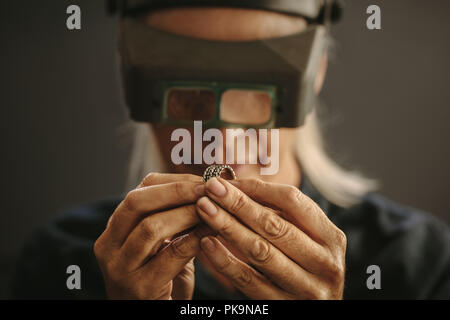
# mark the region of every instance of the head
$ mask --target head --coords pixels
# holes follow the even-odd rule
[[[182,36],[208,40],[229,42],[262,40],[286,36],[304,31],[308,25],[305,19],[284,14],[261,10],[234,8],[177,8],[155,11],[145,15],[143,19],[147,25]],[[168,170],[179,173],[193,173],[201,175],[207,165],[183,164],[174,165],[171,159],[171,152],[176,142],[171,142],[171,134],[176,128],[168,125],[148,124],[157,140],[159,150],[164,162],[170,165]],[[287,161],[292,162],[295,157],[295,151],[294,147],[296,128],[280,128],[279,135],[279,157],[280,165]],[[236,172],[240,178],[258,177],[264,179],[276,180],[275,176],[265,176],[260,174],[262,163],[258,162],[258,164],[234,165]],[[326,53],[324,53],[315,80],[315,91],[317,95],[322,86],[326,70]],[[246,108],[259,110],[262,102],[257,96],[247,95],[245,100]],[[230,105],[237,105],[232,109],[238,119],[239,116],[239,103],[242,103],[242,96],[232,95],[227,98]],[[223,147],[223,153],[227,152],[224,140]],[[219,128],[223,133],[226,138],[225,128]],[[249,144],[246,144],[248,154]]]

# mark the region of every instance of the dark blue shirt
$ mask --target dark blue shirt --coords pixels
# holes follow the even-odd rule
[[[430,215],[395,203],[376,194],[370,194],[361,199],[360,203],[349,209],[344,209],[329,202],[314,189],[307,179],[303,179],[301,189],[319,205],[334,224],[346,234],[348,243],[346,257],[346,277],[344,295],[344,299],[450,299],[450,227]],[[74,208],[61,214],[50,224],[37,231],[27,242],[17,268],[13,289],[14,298],[61,299],[106,299],[106,294],[102,276],[93,252],[93,246],[96,240],[104,230],[108,219],[121,201],[120,197]],[[200,264],[196,262],[196,280],[194,294],[194,299],[227,299],[244,298],[244,296],[230,293],[217,282]],[[66,286],[67,275],[66,268],[73,264],[80,266],[81,272],[81,290],[68,290]],[[381,289],[368,290],[366,283],[367,279],[370,275],[366,273],[369,265],[379,265],[381,272]]]

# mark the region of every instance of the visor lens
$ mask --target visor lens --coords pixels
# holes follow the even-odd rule
[[[212,119],[215,117],[216,109],[216,96],[214,92],[208,89],[190,88],[175,88],[168,91],[167,102],[167,114],[170,119],[177,120],[198,120],[207,121]]]
[[[270,94],[267,92],[262,91],[242,90],[231,89],[224,92],[222,96],[221,103],[220,116],[222,121],[239,124],[254,125],[262,125],[268,122],[271,118],[272,100]]]

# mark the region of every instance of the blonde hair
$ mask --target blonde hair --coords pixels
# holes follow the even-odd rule
[[[356,172],[344,170],[326,154],[322,136],[316,111],[312,111],[307,117],[304,125],[298,128],[296,134],[296,142],[294,146],[297,158],[302,168],[303,173],[307,175],[313,186],[327,199],[331,202],[342,207],[349,207],[357,203],[362,196],[369,192],[376,190],[378,183],[374,180],[365,178],[360,174]],[[155,138],[149,128],[148,124],[142,124],[136,123],[127,183],[126,190],[134,189],[148,172],[160,172],[166,170],[160,155]]]
[[[358,172],[345,170],[329,157],[325,151],[323,139],[321,134],[317,112],[313,111],[307,117],[304,125],[298,128],[296,137],[295,152],[304,172],[315,188],[327,199],[331,202],[342,207],[349,207],[357,203],[363,196],[369,192],[375,191],[378,187],[378,181],[366,178]]]

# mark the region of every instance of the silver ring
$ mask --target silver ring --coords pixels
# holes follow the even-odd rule
[[[231,166],[225,165],[212,165],[208,167],[207,167],[203,175],[203,181],[206,182],[210,179],[214,177],[221,177],[221,176],[224,171],[228,171],[231,175],[233,180],[237,179],[236,178],[236,175],[234,171]]]

